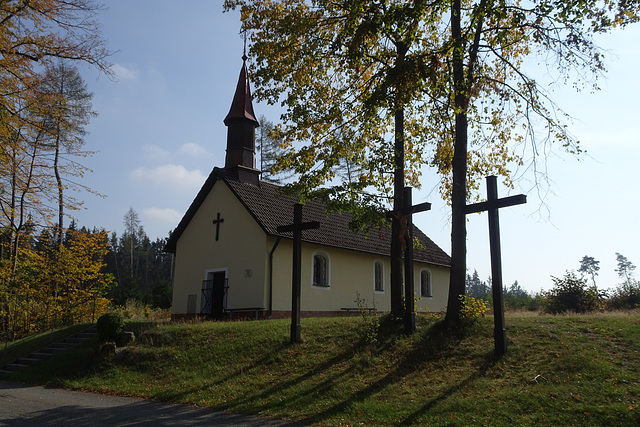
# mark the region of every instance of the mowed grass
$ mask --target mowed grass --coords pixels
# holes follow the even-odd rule
[[[120,352],[116,359],[106,362],[100,361],[91,345],[59,356],[13,378],[65,387],[149,398],[298,421],[316,425],[435,425],[472,426],[550,425],[557,426],[592,425],[640,425],[640,312],[579,316],[551,316],[507,315],[508,355],[497,360],[493,356],[493,318],[489,317],[460,334],[449,331],[436,319],[418,317],[418,332],[408,337],[401,333],[402,325],[381,316],[377,334],[372,334],[371,322],[358,317],[302,319],[303,344],[289,345],[289,320],[152,324],[129,324],[139,334],[135,344]]]

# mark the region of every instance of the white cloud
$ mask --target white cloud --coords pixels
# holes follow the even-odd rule
[[[120,64],[116,63],[111,66],[111,70],[115,75],[118,80],[123,81],[132,81],[137,80],[139,74],[137,70],[130,69]]]
[[[178,151],[179,153],[195,157],[199,157],[207,155],[207,156],[211,154],[205,148],[198,144],[194,143],[185,143],[180,147]]]
[[[166,208],[151,207],[149,208],[143,209],[142,214],[147,217],[153,221],[156,221],[174,226],[178,224],[178,223],[182,217],[181,213],[174,209]]]
[[[170,152],[165,149],[156,145],[150,144],[145,144],[142,148],[142,150],[148,158],[155,160],[160,159],[170,159]]]
[[[182,165],[167,164],[152,168],[141,167],[132,171],[131,176],[136,179],[152,182],[157,185],[181,189],[198,189],[202,185],[206,178],[199,170],[188,170]]]

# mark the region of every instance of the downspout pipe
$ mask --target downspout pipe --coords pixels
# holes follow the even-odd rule
[[[269,301],[268,318],[270,319],[272,318],[273,300],[273,262],[274,254],[282,238],[278,237],[271,250],[269,256]]]

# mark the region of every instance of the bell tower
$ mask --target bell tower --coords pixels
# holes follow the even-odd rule
[[[230,110],[224,121],[228,129],[225,165],[224,169],[230,175],[240,181],[258,185],[260,172],[255,166],[255,128],[259,126],[254,114],[246,64],[247,56],[243,55],[243,64]]]

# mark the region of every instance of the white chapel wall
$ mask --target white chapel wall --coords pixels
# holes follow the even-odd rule
[[[390,307],[390,263],[388,257],[304,243],[302,248],[301,291],[301,312],[312,312],[321,311],[340,312],[343,307],[356,307],[356,299],[358,295],[367,307],[375,306],[378,311],[388,311]],[[283,239],[274,253],[274,265],[273,280],[274,286],[273,311],[291,311],[292,241]],[[430,272],[432,281],[432,296],[427,298],[423,297],[416,304],[416,311],[425,312],[438,312],[446,307],[448,295],[449,268],[414,262],[414,286],[416,298],[420,298],[420,273],[423,268]],[[313,286],[312,281],[313,257],[314,253],[323,253],[330,257],[330,286],[326,288]],[[384,291],[376,292],[374,284],[374,265],[376,261],[383,262],[384,278]]]
[[[228,277],[227,308],[264,307],[264,283],[266,235],[223,181],[218,180],[177,242],[172,314],[186,314],[189,295],[197,295],[196,313],[200,313],[202,301],[201,290],[202,282],[206,277],[206,271],[226,269]],[[217,218],[218,211],[223,221],[219,227],[219,241],[215,240],[216,226],[212,221]]]

